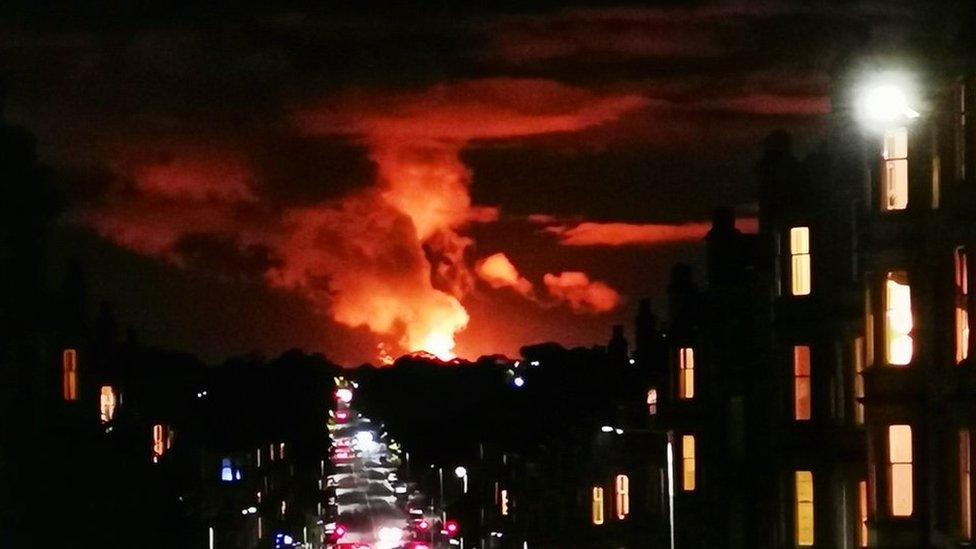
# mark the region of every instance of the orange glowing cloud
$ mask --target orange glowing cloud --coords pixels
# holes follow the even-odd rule
[[[621,298],[618,292],[603,282],[597,281],[591,281],[585,273],[569,271],[556,275],[549,273],[544,275],[543,281],[549,293],[556,299],[569,305],[574,312],[583,313],[599,313],[608,312],[616,308],[621,302]]]
[[[460,152],[474,140],[511,138],[557,132],[571,132],[606,123],[647,103],[642,97],[630,95],[602,95],[547,80],[497,78],[442,84],[412,94],[378,97],[373,94],[352,93],[330,103],[298,112],[296,119],[299,126],[310,133],[352,135],[365,142],[378,169],[378,182],[372,197],[380,211],[392,211],[410,222],[413,230],[400,251],[418,259],[411,263],[413,285],[402,286],[400,279],[382,276],[387,257],[359,257],[357,263],[377,263],[359,268],[376,277],[350,277],[327,288],[337,295],[336,286],[359,297],[350,300],[330,299],[330,310],[337,321],[353,326],[364,325],[381,334],[399,327],[406,331],[401,344],[408,351],[425,350],[446,359],[453,356],[454,334],[466,327],[469,318],[460,302],[473,285],[465,255],[473,241],[462,233],[471,222],[489,222],[498,218],[498,209],[473,206],[470,198],[471,172],[460,160]],[[303,287],[302,278],[325,268],[321,266],[286,277],[291,287]],[[516,273],[515,291],[531,292],[531,283],[519,281]],[[368,225],[361,227],[370,239],[379,237]],[[497,259],[487,265],[489,270],[504,267]],[[359,311],[376,311],[376,317]]]
[[[349,327],[366,328],[383,338],[383,351],[427,351],[445,360],[454,357],[455,335],[466,327],[470,317],[461,302],[475,285],[467,254],[474,242],[465,232],[471,223],[490,223],[500,218],[498,208],[472,205],[470,188],[474,174],[461,162],[461,151],[479,139],[502,139],[558,132],[576,131],[611,121],[645,104],[640,96],[596,93],[551,81],[498,78],[442,84],[414,93],[387,95],[358,91],[296,113],[295,124],[309,134],[343,134],[364,144],[377,169],[376,183],[341,197],[302,207],[268,208],[261,200],[261,188],[245,156],[200,143],[120,148],[116,166],[132,184],[112,191],[101,204],[83,213],[82,220],[121,246],[185,266],[186,243],[207,240],[259,254],[264,280],[272,287],[297,293],[336,322]],[[510,276],[500,258],[479,266],[483,275]],[[513,288],[529,297],[533,285],[515,273]],[[581,297],[578,307],[595,308]]]
[[[622,301],[618,292],[604,282],[591,281],[584,272],[564,272],[557,275],[549,273],[544,275],[543,282],[549,294],[548,298],[541,299],[536,296],[534,285],[527,279],[520,275],[518,270],[504,253],[497,253],[476,262],[475,271],[480,279],[493,289],[509,288],[525,298],[547,308],[566,303],[574,313],[587,314],[596,314],[608,312],[616,308]]]
[[[508,287],[527,298],[534,299],[534,291],[532,283],[520,275],[516,268],[505,254],[497,253],[477,261],[475,271],[478,276],[493,289]]]
[[[546,226],[542,231],[557,236],[559,244],[567,246],[605,246],[609,247],[626,246],[647,246],[701,241],[712,227],[710,222],[697,222],[673,225],[663,224],[636,224],[617,222],[606,223],[584,222],[571,227],[563,225]],[[741,217],[736,219],[736,228],[745,233],[756,233],[758,229],[756,217]]]

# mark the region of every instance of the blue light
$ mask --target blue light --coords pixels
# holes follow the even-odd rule
[[[231,460],[228,458],[222,458],[221,475],[221,481],[228,482],[232,482],[234,479],[234,475],[233,470],[231,464]],[[239,470],[238,472],[238,481],[239,479]]]

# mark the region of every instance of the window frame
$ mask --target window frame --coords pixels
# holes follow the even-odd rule
[[[887,455],[888,497],[889,515],[895,518],[908,518],[914,516],[914,438],[911,424],[888,424],[886,445]],[[907,471],[908,481],[906,485],[899,471]],[[907,446],[904,440],[899,440],[898,433],[907,434]],[[904,503],[900,502],[901,496],[905,497]],[[907,505],[907,509],[901,509],[902,505]],[[905,455],[895,455],[896,453]],[[907,450],[907,454],[903,453]]]
[[[806,225],[789,227],[789,248],[790,262],[789,266],[790,278],[790,296],[801,297],[812,294],[812,267],[811,234],[810,227]]]
[[[809,345],[793,345],[793,352],[793,420],[797,422],[809,422],[812,418],[812,376],[811,349]],[[804,402],[801,396],[801,385],[805,386],[806,392],[805,410],[800,407]],[[801,372],[804,360],[801,360],[801,357],[805,358],[805,372]]]
[[[695,393],[695,353],[693,347],[678,347],[678,395],[680,400],[690,400],[694,399]]]
[[[910,198],[909,194],[910,182],[909,147],[910,137],[907,125],[885,129],[884,136],[881,167],[881,210],[885,212],[893,212],[906,210],[909,206]],[[891,202],[893,196],[899,198],[896,203]],[[905,138],[903,143],[897,142],[900,137]],[[903,155],[898,152],[901,148],[905,149]],[[893,188],[892,181],[898,186]]]
[[[794,543],[796,547],[812,547],[815,543],[815,492],[813,472],[808,470],[796,470],[794,474]],[[801,486],[805,486],[809,489],[801,491]]]
[[[681,488],[683,492],[694,492],[697,488],[697,443],[695,435],[691,434],[682,435],[681,454],[682,478]]]

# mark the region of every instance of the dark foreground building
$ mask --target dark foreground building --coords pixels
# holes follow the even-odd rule
[[[926,75],[913,82],[879,69],[865,82],[863,66],[837,77],[834,119],[826,146],[802,161],[794,157],[787,134],[770,135],[759,165],[759,234],[745,236],[734,229],[729,212],[718,213],[708,240],[707,289],[698,291],[685,268],[677,268],[670,288],[669,370],[651,388],[658,406],[652,424],[667,436],[673,499],[671,522],[677,547],[958,547],[973,542],[972,434],[976,401],[969,322],[972,306],[968,253],[976,243],[976,122],[973,118],[975,78]]]

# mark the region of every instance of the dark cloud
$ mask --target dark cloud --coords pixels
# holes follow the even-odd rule
[[[92,228],[106,240],[164,261],[150,268],[128,255],[82,246],[101,274],[139,316],[175,320],[188,310],[165,293],[193,303],[197,315],[232,326],[200,343],[188,332],[154,325],[174,344],[225,350],[241,348],[246,333],[225,311],[243,311],[248,292],[274,304],[303,284],[326,288],[336,273],[298,272],[333,264],[294,241],[352,229],[389,235],[387,244],[414,265],[434,265],[433,279],[410,277],[416,296],[460,295],[471,290],[464,271],[472,259],[502,251],[528,280],[543,280],[545,274],[582,272],[630,296],[661,293],[671,261],[698,261],[694,236],[633,252],[560,246],[524,216],[550,213],[568,227],[671,225],[706,220],[715,206],[753,202],[752,168],[760,138],[777,128],[792,130],[801,151],[814,149],[825,125],[831,71],[850,53],[918,46],[932,59],[972,38],[972,2],[822,1],[653,2],[605,8],[599,3],[472,6],[461,3],[336,3],[312,9],[290,2],[215,7],[199,2],[32,2],[12,0],[0,22],[0,77],[8,84],[8,116],[37,132],[42,158],[54,165],[73,205],[66,218]],[[465,303],[472,320],[459,337],[461,352],[512,351],[522,344],[553,336],[572,344],[602,340],[607,324],[627,317],[622,307],[599,319],[560,315],[557,309],[526,311],[526,301],[505,292],[471,293]],[[406,169],[444,165],[463,181],[447,221],[418,225],[424,247],[399,224],[409,193],[394,197],[394,208],[368,191]],[[323,307],[300,300],[256,310],[249,318],[259,327],[298,322],[296,343],[341,349],[342,357],[369,358],[377,341],[366,329],[344,327],[315,314]],[[144,306],[123,275],[126,269],[159,283]],[[359,226],[343,217],[343,204],[364,208],[356,219],[376,222]],[[256,341],[278,349],[289,337],[285,332]],[[289,281],[267,288],[268,273],[285,273]],[[349,257],[371,253],[369,245],[349,248]],[[421,148],[393,138],[427,142]]]

